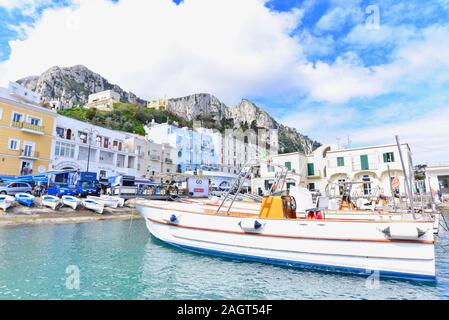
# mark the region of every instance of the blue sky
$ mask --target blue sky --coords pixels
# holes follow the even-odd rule
[[[323,0],[319,1],[279,0],[260,1],[188,0],[181,1],[155,0],[146,2],[135,0],[110,1],[106,0],[0,0],[0,81],[4,82],[32,74],[39,74],[54,65],[66,66],[83,64],[123,87],[145,98],[183,95],[196,92],[210,92],[228,104],[236,104],[242,98],[249,98],[274,115],[277,119],[322,142],[346,144],[349,138],[351,146],[394,142],[394,135],[398,134],[411,145],[416,161],[432,163],[449,162],[449,79],[449,0],[419,1],[399,1]]]

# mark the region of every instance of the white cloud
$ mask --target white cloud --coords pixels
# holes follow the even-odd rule
[[[229,102],[257,92],[278,94],[288,87],[292,69],[302,55],[300,46],[288,33],[299,24],[301,13],[298,9],[287,13],[274,13],[264,6],[264,1],[256,0],[188,0],[177,6],[171,1],[165,0],[142,1],[138,0],[121,1],[116,4],[102,0],[77,0],[77,7],[58,9],[47,9],[34,27],[28,28],[26,39],[11,42],[11,55],[9,60],[0,64],[0,83],[32,74],[39,74],[54,65],[65,66],[83,64],[114,82],[144,98],[185,95],[195,92],[209,92]]]
[[[410,91],[413,86],[441,84],[449,80],[449,29],[442,26],[432,26],[420,31],[420,36],[406,41],[394,51],[390,58],[392,62],[370,67],[365,67],[353,52],[348,56],[339,57],[331,64],[320,61],[298,65],[297,70],[299,75],[298,79],[298,85],[308,92],[310,97],[318,101],[342,103],[354,98],[372,98],[386,93]]]
[[[318,32],[323,31],[338,32],[345,24],[352,23],[360,23],[363,19],[364,16],[361,10],[360,1],[335,1],[333,8],[323,15],[316,24],[316,28]]]

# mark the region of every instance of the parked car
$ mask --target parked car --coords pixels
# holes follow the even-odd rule
[[[59,183],[61,184],[51,184],[47,189],[47,194],[50,195],[61,197],[66,195],[71,196],[75,196],[77,195],[77,191],[73,188],[71,187],[67,184]]]
[[[79,181],[76,187],[76,192],[79,197],[85,197],[90,195],[93,196],[100,196],[101,192],[100,184],[95,181]]]
[[[32,193],[32,189],[31,185],[27,183],[17,182],[8,182],[10,183],[6,183],[0,184],[0,194],[6,195],[6,194],[10,195],[14,195],[18,193],[26,193],[30,194]]]

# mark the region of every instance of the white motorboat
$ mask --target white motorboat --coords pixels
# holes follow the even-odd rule
[[[315,210],[315,217],[297,215],[294,198],[279,192],[264,197],[257,214],[245,212],[232,207],[232,201],[227,207],[224,200],[218,208],[211,205],[185,201],[171,202],[137,199],[132,202],[145,220],[149,232],[155,237],[169,244],[192,251],[225,257],[256,261],[294,267],[346,272],[364,275],[371,275],[378,272],[381,277],[401,278],[428,281],[435,281],[435,260],[433,226],[434,221],[430,215],[423,214],[415,218],[411,215],[399,215],[394,219],[388,219],[371,213],[365,215],[366,219],[319,216]],[[281,174],[276,183],[282,191]],[[244,182],[237,181],[236,189],[239,191]],[[253,211],[251,207],[246,211]]]
[[[1,209],[6,212],[8,208],[12,206],[15,200],[15,198],[11,196],[5,195],[0,195],[0,209]]]
[[[74,210],[76,210],[79,205],[80,205],[81,201],[79,198],[71,196],[62,196],[61,200],[63,205],[70,207]]]
[[[61,204],[61,199],[58,198],[58,197],[50,195],[45,195],[41,197],[41,202],[43,206],[48,207],[54,210],[56,210]]]
[[[91,199],[87,198],[89,199],[84,199],[82,202],[83,206],[90,210],[94,211],[100,214],[102,214],[104,210],[104,203]]]
[[[117,201],[118,203],[118,207],[123,207],[125,204],[125,199],[122,198],[117,196],[101,195],[100,198],[106,200],[110,200]]]
[[[115,198],[104,198],[92,196],[88,196],[87,199],[90,199],[98,202],[103,204],[104,206],[114,208],[118,208],[119,204],[119,200]]]

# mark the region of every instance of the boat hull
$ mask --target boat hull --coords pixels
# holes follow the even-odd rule
[[[76,198],[77,197],[67,196],[63,196],[61,200],[63,205],[70,207],[74,210],[76,210],[80,203],[81,203],[80,199]]]
[[[60,205],[61,204],[61,200],[57,197],[53,196],[46,195],[48,196],[43,196],[41,201],[43,206],[51,208],[52,210],[56,210]]]
[[[33,206],[34,202],[34,196],[27,194],[16,194],[15,196],[15,200],[20,204],[29,207]]]
[[[145,219],[147,227],[153,236],[171,245],[192,251],[230,258],[249,260],[294,267],[368,275],[378,271],[380,276],[428,281],[435,281],[435,261],[433,239],[433,221],[416,222],[412,225],[427,231],[417,241],[387,239],[382,230],[397,222],[384,222],[360,221],[356,222],[340,221],[279,220],[255,219],[264,226],[258,231],[249,232],[242,229],[242,222],[251,218],[212,215],[166,210],[137,203],[136,208]]]
[[[119,204],[119,200],[110,198],[105,198],[89,196],[88,195],[87,199],[95,200],[95,201],[103,204],[104,206],[114,208],[114,209],[118,208]]]
[[[83,206],[88,209],[96,212],[100,214],[102,214],[104,210],[104,204],[99,202],[87,199],[82,202]]]
[[[7,211],[8,208],[12,206],[15,200],[15,198],[5,195],[7,196],[0,196],[0,209],[4,211]]]

